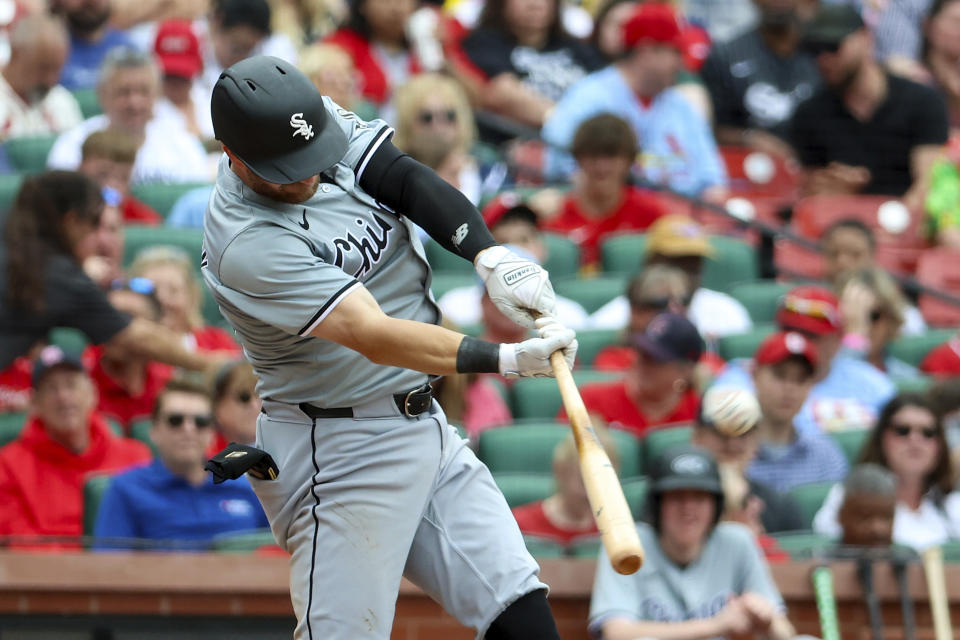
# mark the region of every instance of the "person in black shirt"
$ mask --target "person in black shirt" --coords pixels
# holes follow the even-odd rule
[[[56,327],[71,327],[81,330],[93,344],[118,342],[147,358],[194,370],[204,370],[219,364],[184,350],[178,337],[156,323],[132,318],[112,308],[102,290],[82,271],[81,263],[94,249],[94,236],[104,204],[99,186],[86,176],[69,171],[48,171],[25,178],[4,225],[3,242],[0,246],[0,370],[6,369],[18,356],[24,355],[36,344],[45,340],[49,331]]]
[[[793,151],[786,142],[790,120],[798,104],[809,98],[820,85],[820,78],[813,57],[799,49],[803,12],[810,4],[806,0],[754,0],[760,15],[759,25],[732,40],[713,47],[701,71],[702,78],[709,91],[714,109],[716,136],[719,144],[751,147],[758,150],[787,157],[793,157]]]
[[[807,174],[805,189],[806,194],[836,193],[888,194],[901,197],[910,208],[922,206],[924,177],[947,139],[947,117],[944,103],[934,90],[887,73],[874,59],[872,38],[855,9],[847,6],[824,5],[808,25],[803,42],[803,47],[814,55],[825,86],[798,107],[790,126],[790,139]]]

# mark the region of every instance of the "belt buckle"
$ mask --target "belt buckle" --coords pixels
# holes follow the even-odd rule
[[[432,390],[432,386],[428,383],[426,383],[420,387],[410,390],[406,395],[404,399],[404,412],[407,417],[413,418],[423,413],[427,409],[425,408],[414,414],[411,410],[410,401],[413,396],[423,393],[430,393]]]

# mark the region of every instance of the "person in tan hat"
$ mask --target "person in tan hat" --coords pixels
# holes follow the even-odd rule
[[[645,265],[664,264],[681,269],[687,276],[694,292],[686,315],[696,326],[702,336],[708,341],[721,336],[747,332],[752,328],[752,322],[747,311],[743,305],[727,294],[701,286],[704,259],[712,256],[714,251],[709,238],[701,226],[688,216],[677,214],[669,214],[658,219],[648,230]],[[596,311],[591,317],[593,327],[612,328],[626,326],[629,316],[629,304],[625,296],[620,296]]]

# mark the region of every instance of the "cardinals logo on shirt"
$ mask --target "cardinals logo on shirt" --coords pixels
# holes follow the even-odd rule
[[[303,112],[291,114],[290,122],[290,126],[294,128],[293,136],[302,135],[307,141],[314,136],[313,126],[308,124],[303,117]]]

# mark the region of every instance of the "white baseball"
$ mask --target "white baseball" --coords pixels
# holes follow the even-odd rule
[[[895,200],[891,200],[881,204],[877,211],[877,218],[881,227],[889,233],[898,234],[906,230],[910,221],[910,215],[909,211],[905,205],[899,201]]]
[[[703,396],[703,412],[704,418],[712,422],[719,431],[729,436],[738,436],[748,431],[758,423],[760,418],[760,407],[753,393],[740,389],[730,388],[711,388]]]
[[[775,165],[772,159],[767,153],[761,152],[753,152],[748,154],[744,160],[743,166],[746,177],[755,184],[768,184],[773,178],[776,170]]]
[[[756,216],[756,210],[754,205],[747,199],[739,197],[728,198],[725,204],[726,211],[740,220],[748,221],[753,220]]]

